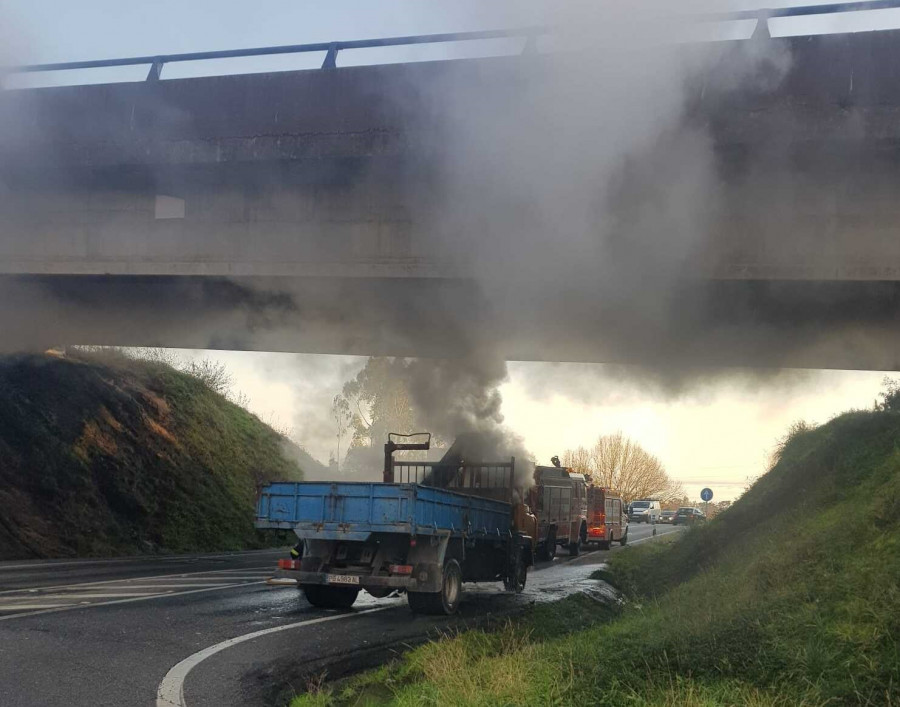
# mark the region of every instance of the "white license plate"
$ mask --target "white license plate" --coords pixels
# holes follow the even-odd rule
[[[329,584],[346,584],[359,585],[359,577],[354,575],[338,575],[328,574],[325,581]]]

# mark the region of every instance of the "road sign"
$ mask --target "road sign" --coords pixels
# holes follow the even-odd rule
[[[713,497],[713,491],[709,488],[705,488],[700,492],[701,499],[705,502],[709,502]]]

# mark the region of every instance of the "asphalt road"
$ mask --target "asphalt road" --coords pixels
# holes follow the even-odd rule
[[[266,580],[282,550],[230,554],[101,560],[0,563],[0,706],[21,707],[156,705],[160,683],[181,685],[172,667],[197,653],[230,639],[281,627],[290,627],[227,646],[203,659],[194,656],[182,686],[186,706],[270,705],[323,673],[331,677],[383,661],[397,650],[454,626],[472,624],[595,585],[584,578],[608,553],[593,551],[572,559],[564,554],[533,569],[521,596],[499,592],[499,585],[467,585],[459,615],[453,619],[412,616],[404,599],[375,600],[363,592],[350,614],[317,609],[309,605],[294,586],[268,586]],[[636,542],[650,538],[651,527],[631,525],[629,539]],[[676,530],[668,526],[657,526],[659,534]]]

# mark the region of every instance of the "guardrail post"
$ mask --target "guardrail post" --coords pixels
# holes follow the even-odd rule
[[[537,36],[534,34],[529,34],[526,36],[526,40],[521,53],[523,55],[530,55],[537,54]]]
[[[324,69],[332,69],[336,68],[336,59],[338,51],[338,46],[336,42],[331,43],[327,52],[321,68]]]
[[[766,10],[761,10],[759,13],[756,25],[751,37],[753,39],[770,39],[771,36],[768,24],[769,16],[769,12]]]
[[[158,58],[153,61],[146,79],[148,81],[156,81],[160,80],[163,67],[165,62]]]

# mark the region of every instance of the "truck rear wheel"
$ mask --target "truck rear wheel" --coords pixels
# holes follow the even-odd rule
[[[524,552],[520,552],[516,560],[511,576],[504,578],[504,588],[510,592],[521,593],[524,589],[527,578],[527,564],[524,556]]]
[[[457,611],[462,595],[462,573],[459,563],[454,559],[448,559],[444,565],[441,591],[433,593],[407,591],[409,606],[414,614],[451,615]]]
[[[569,544],[569,550],[570,556],[578,556],[583,546],[587,545],[587,528],[583,522],[575,542]]]
[[[340,609],[347,609],[351,607],[356,600],[360,590],[352,587],[338,587],[323,585],[306,584],[301,586],[308,602],[317,608]]]
[[[545,541],[538,547],[538,559],[545,561],[553,561],[555,558],[557,550],[556,534],[555,529],[551,528],[548,533]]]
[[[552,561],[555,559],[557,548],[555,536],[547,537],[547,540],[538,547],[537,552],[537,558],[542,561]]]
[[[556,533],[552,530],[547,539],[546,552],[547,560],[552,561],[555,559],[557,548]]]

